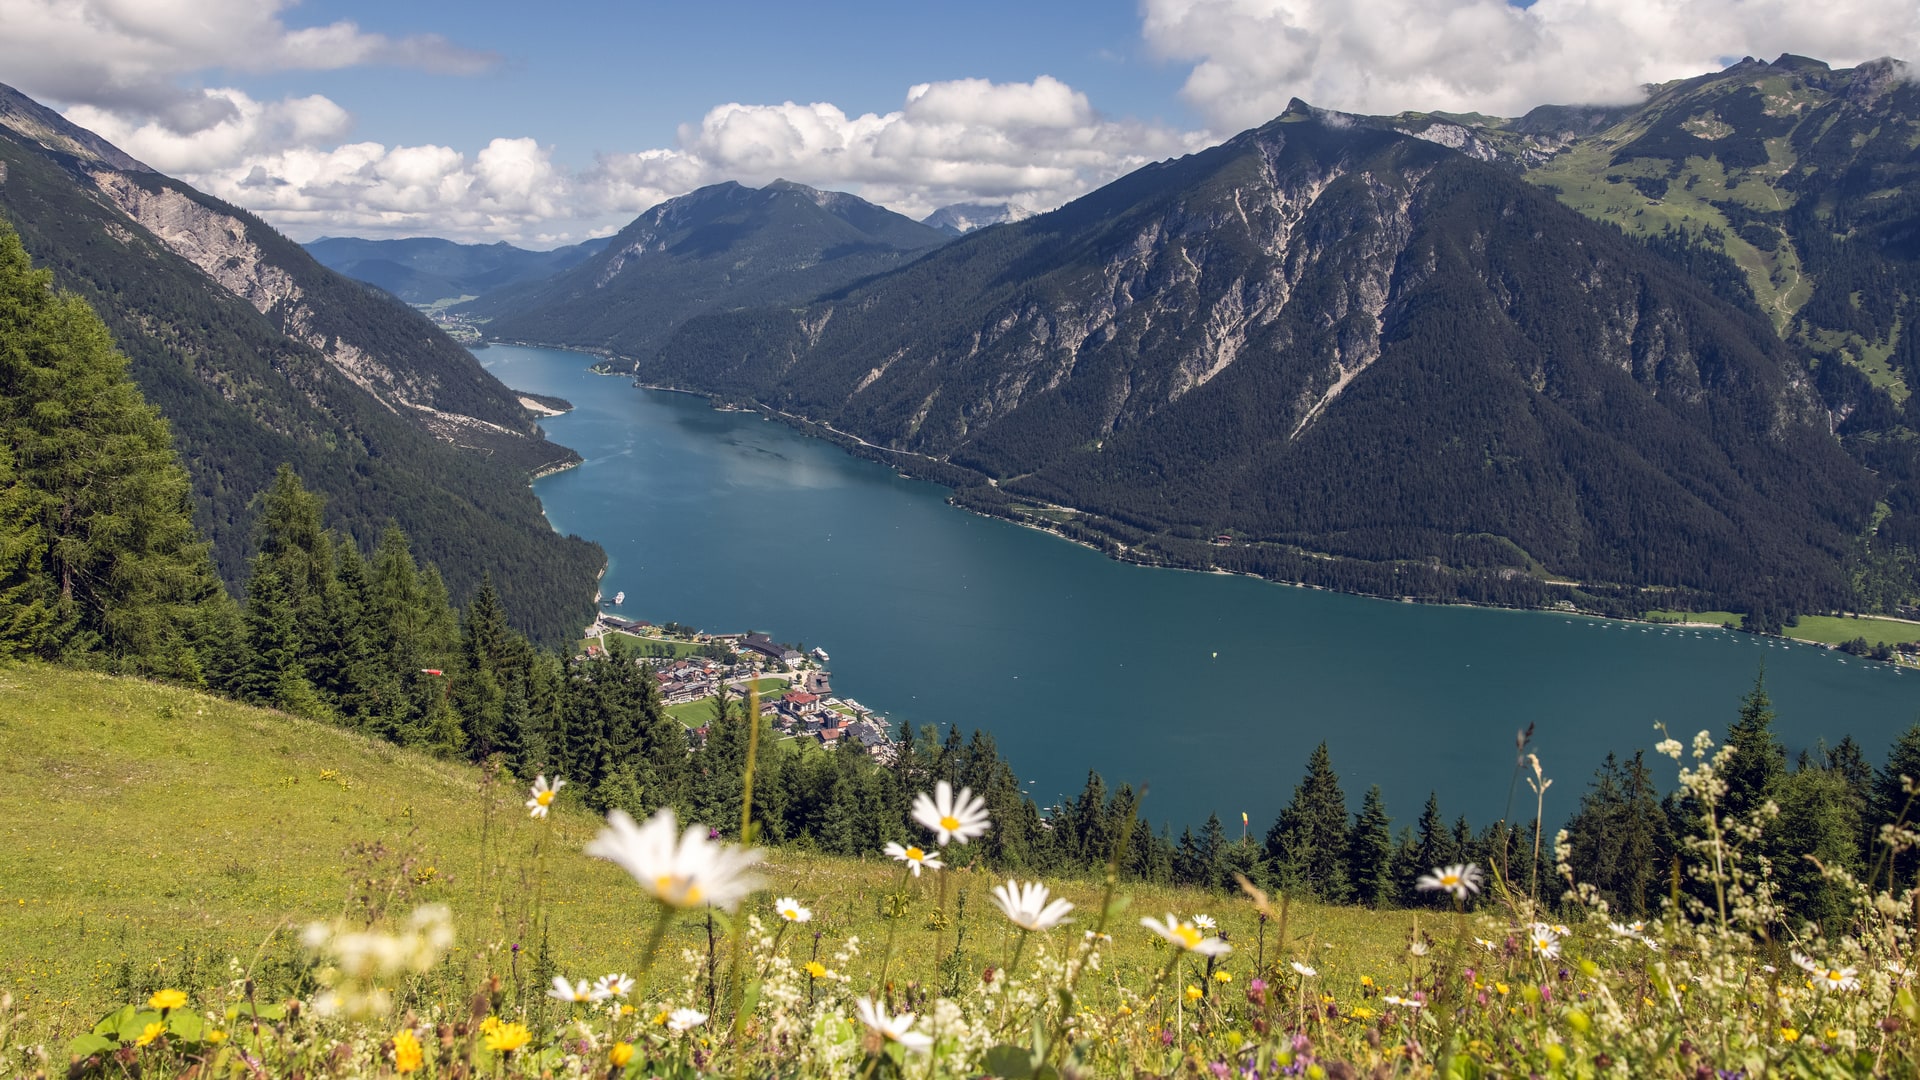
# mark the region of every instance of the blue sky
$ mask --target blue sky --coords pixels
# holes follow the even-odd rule
[[[155,167],[262,214],[293,237],[435,235],[543,247],[610,232],[656,202],[723,179],[759,185],[777,176],[860,195],[916,218],[954,202],[1008,202],[1036,210],[1054,207],[1143,164],[1196,150],[1276,116],[1295,95],[1321,107],[1372,113],[1441,109],[1516,115],[1537,104],[1633,101],[1646,85],[1724,67],[1724,58],[1797,52],[1844,65],[1877,56],[1920,54],[1920,3],[1895,0],[1536,0],[1523,8],[1502,0],[987,0],[971,4],[618,3],[409,0],[0,0],[0,80],[48,103]]]
[[[535,19],[522,4],[422,1],[385,5],[311,0],[296,9],[302,22],[356,21],[362,28],[396,37],[439,32],[460,44],[500,54],[500,67],[481,78],[448,78],[414,70],[362,69],[249,77],[246,73],[210,73],[210,83],[231,79],[262,97],[321,92],[355,113],[354,137],[392,143],[481,144],[498,134],[531,135],[555,145],[561,161],[585,166],[596,153],[672,144],[677,128],[721,102],[831,101],[852,114],[898,109],[907,87],[917,83],[973,77],[1012,83],[1050,74],[1085,92],[1105,112],[1197,128],[1200,119],[1177,95],[1188,68],[1150,55],[1141,39],[1139,14],[1129,5],[996,1],[963,5],[864,2],[837,4],[825,14],[806,4],[756,2],[723,4],[554,2],[540,5]]]

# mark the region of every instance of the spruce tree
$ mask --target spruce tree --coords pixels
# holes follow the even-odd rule
[[[1775,715],[1765,688],[1763,670],[1750,691],[1743,699],[1739,715],[1727,732],[1726,743],[1734,749],[1721,774],[1727,789],[1721,804],[1721,820],[1744,819],[1775,795],[1785,773],[1785,751],[1774,735],[1772,725]]]
[[[1383,797],[1379,785],[1372,785],[1365,795],[1362,808],[1348,834],[1346,849],[1346,871],[1354,902],[1377,907],[1394,899],[1393,864],[1394,850],[1390,819],[1385,810]]]
[[[1892,893],[1920,884],[1920,851],[1905,851],[1897,857],[1879,839],[1881,827],[1893,825],[1920,832],[1915,822],[1920,819],[1920,799],[1906,793],[1909,783],[1920,784],[1920,724],[1915,724],[1900,735],[1889,749],[1885,765],[1875,772],[1870,799],[1869,830],[1875,841],[1871,849],[1870,869],[1876,870],[1876,881],[1884,880]]]
[[[4,603],[11,649],[30,641],[33,654],[199,682],[202,668],[192,646],[199,606],[217,592],[208,550],[192,522],[189,481],[176,456],[167,424],[142,398],[101,320],[77,297],[55,292],[47,271],[34,271],[16,233],[0,221],[0,443],[13,451],[6,512],[16,535],[29,528],[37,538],[17,543]]]
[[[1292,800],[1276,821],[1266,837],[1265,853],[1278,881],[1290,888],[1308,888],[1317,898],[1330,903],[1344,902],[1350,893],[1346,871],[1348,816],[1344,795],[1331,765],[1327,745],[1323,742],[1311,753],[1305,774],[1295,789]]]
[[[1417,877],[1455,862],[1457,853],[1452,835],[1440,811],[1436,792],[1432,792],[1416,824],[1416,834],[1406,858],[1401,861],[1399,882],[1402,902],[1411,905],[1432,902],[1434,895],[1417,890]]]
[[[53,594],[44,575],[45,542],[33,520],[33,494],[23,485],[17,484],[10,447],[0,443],[0,657],[37,654],[57,649],[61,633]]]

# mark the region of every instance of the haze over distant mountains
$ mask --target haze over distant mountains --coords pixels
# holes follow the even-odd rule
[[[533,472],[579,460],[571,451],[546,441],[523,402],[421,314],[383,293],[335,273],[251,214],[160,174],[10,88],[0,86],[0,208],[38,266],[52,270],[56,284],[85,298],[107,324],[147,399],[167,418],[193,482],[197,523],[213,543],[217,567],[231,586],[246,579],[254,499],[285,461],[327,499],[327,520],[369,547],[391,520],[408,530],[417,555],[440,566],[458,599],[491,573],[521,626],[545,642],[563,641],[591,614],[592,578],[604,560],[596,546],[552,532],[526,482]]]
[[[531,251],[500,242],[492,244],[462,244],[438,238],[364,239],[345,237],[323,237],[303,245],[323,266],[379,287],[412,304],[430,304],[444,300],[471,299],[500,288],[544,278],[578,264],[605,247],[610,238],[599,238],[546,251]]]

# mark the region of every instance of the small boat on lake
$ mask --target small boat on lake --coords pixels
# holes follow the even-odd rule
[[[623,590],[616,593],[613,601],[616,606],[623,604],[625,595]]]

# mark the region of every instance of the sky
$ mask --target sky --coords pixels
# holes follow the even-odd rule
[[[1008,202],[1048,210],[1146,163],[1198,150],[1278,115],[1295,96],[1319,107],[1376,114],[1418,109],[1517,115],[1540,103],[1629,103],[1648,85],[1791,51],[1845,67],[1878,56],[1920,57],[1920,0],[1258,0],[979,0],[966,4],[518,0],[0,0],[0,81],[52,106],[158,169],[258,213],[295,238],[428,236],[545,248],[611,232],[657,202],[723,179],[758,185],[778,177],[856,194],[917,218],[951,202]]]

